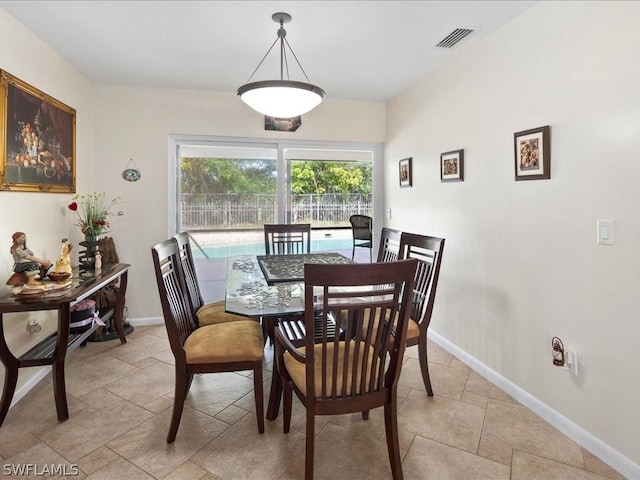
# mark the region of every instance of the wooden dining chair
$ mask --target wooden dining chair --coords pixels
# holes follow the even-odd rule
[[[198,319],[199,326],[242,320],[247,320],[250,318],[225,312],[225,301],[211,302],[205,303],[202,296],[197,276],[188,232],[184,231],[177,234],[173,237],[176,241],[178,246],[179,258],[183,277],[189,294],[189,298]]]
[[[171,349],[175,359],[175,387],[173,411],[166,443],[174,442],[180,422],[186,398],[194,373],[207,373],[230,372],[246,370],[253,370],[254,391],[258,429],[259,433],[264,433],[263,391],[262,368],[264,344],[260,324],[251,320],[229,322],[198,327],[198,321],[191,306],[187,289],[182,275],[177,242],[172,238],[152,246],[152,254],[159,294],[166,328]]]
[[[377,258],[377,262],[386,262],[397,261],[400,247],[401,231],[385,227],[381,231],[381,236]]]
[[[428,396],[433,396],[433,391],[430,380],[428,364],[427,347],[427,332],[433,312],[445,240],[444,238],[402,232],[400,246],[400,257],[404,259],[413,258],[418,260],[414,285],[414,289],[410,312],[410,320],[407,333],[407,346],[418,345],[418,358],[424,383]]]
[[[370,216],[356,214],[350,216],[349,221],[351,225],[353,242],[352,247],[352,260],[354,260],[355,254],[355,250],[357,247],[369,249],[370,257],[370,262],[372,262],[373,238],[372,230],[373,220]]]
[[[270,255],[297,254],[310,253],[311,224],[264,224],[265,254]]]
[[[265,255],[281,255],[310,253],[311,224],[264,224]],[[266,338],[273,343],[274,337],[274,330],[278,317],[268,316],[264,316],[262,320]],[[294,315],[296,318],[300,316]]]
[[[410,298],[418,260],[411,259],[387,264],[305,264],[305,334],[303,347],[292,342],[286,330],[279,325],[276,329],[276,362],[283,384],[283,409],[284,433],[290,432],[293,391],[306,408],[306,439],[305,480],[313,479],[314,458],[315,416],[363,412],[379,407],[384,407],[385,430],[392,475],[393,479],[403,479],[397,427],[397,386],[405,350]],[[343,318],[341,335],[333,327],[335,318]],[[390,320],[385,322],[366,321],[376,316]]]

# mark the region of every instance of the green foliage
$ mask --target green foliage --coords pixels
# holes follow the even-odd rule
[[[181,186],[183,194],[276,194],[276,160],[254,160],[195,158],[181,158]],[[303,161],[292,161],[291,166],[291,193],[296,194],[368,194],[372,193],[372,167],[368,164],[353,162]]]
[[[352,162],[302,161],[292,162],[291,171],[291,191],[295,194],[306,194],[310,193],[319,194],[335,193],[346,194],[352,194],[356,193],[367,194],[372,192],[372,170],[370,165]]]
[[[276,193],[276,160],[250,160],[228,159],[196,158],[181,158],[181,188],[183,194],[235,194]]]

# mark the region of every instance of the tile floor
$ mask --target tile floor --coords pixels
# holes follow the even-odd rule
[[[55,465],[78,466],[80,479],[178,479],[182,480],[303,479],[304,449],[304,408],[296,402],[291,433],[282,434],[281,416],[274,422],[267,421],[265,434],[258,435],[255,419],[251,379],[248,372],[202,375],[194,379],[175,444],[165,444],[173,398],[173,360],[163,325],[136,328],[124,346],[115,341],[90,344],[73,352],[67,359],[67,387],[70,417],[66,422],[57,422],[50,377],[42,381],[10,411],[0,431],[0,458],[3,464],[3,478],[27,478],[8,475],[7,466],[22,464]],[[430,344],[430,367],[435,396],[427,397],[421,380],[415,347],[408,349],[400,383],[399,424],[404,476],[406,480],[557,479],[601,480],[622,478],[620,475],[435,344]],[[381,409],[375,409],[365,423],[359,414],[317,418],[315,479],[360,479],[373,480],[390,478]],[[265,406],[271,377],[272,349],[265,349]]]

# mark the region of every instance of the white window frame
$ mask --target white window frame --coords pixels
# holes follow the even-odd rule
[[[306,141],[291,141],[283,139],[272,139],[191,135],[169,135],[168,180],[168,236],[172,237],[176,233],[179,222],[177,204],[177,198],[180,186],[178,181],[180,165],[178,159],[180,145],[187,145],[248,147],[277,149],[278,199],[278,222],[284,222],[284,187],[286,169],[285,152],[289,149],[318,150],[363,151],[372,152],[373,184],[373,205],[374,209],[373,218],[374,246],[376,241],[376,232],[380,231],[383,223],[382,212],[383,207],[382,196],[382,143],[334,142]]]

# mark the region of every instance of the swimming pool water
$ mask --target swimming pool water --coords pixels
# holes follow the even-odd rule
[[[241,255],[265,255],[264,243],[254,243],[256,244],[233,245],[229,245],[209,247],[202,247],[209,258],[226,258],[230,256]],[[351,250],[352,246],[352,240],[348,239],[323,239],[311,240],[311,251],[313,252],[343,250]],[[193,254],[195,258],[204,258],[204,254],[197,248],[193,248]]]

